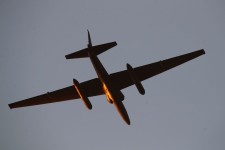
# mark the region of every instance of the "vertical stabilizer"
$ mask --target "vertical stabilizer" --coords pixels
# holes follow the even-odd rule
[[[91,38],[89,31],[90,30],[86,30],[88,31],[88,48],[92,47],[92,43]]]

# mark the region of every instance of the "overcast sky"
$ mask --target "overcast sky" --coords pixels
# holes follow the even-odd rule
[[[225,2],[221,0],[138,0],[62,0],[0,0],[0,144],[0,150],[85,150],[89,149],[96,150],[123,150],[127,149],[132,150],[142,149],[155,150],[225,150],[225,144],[225,73],[224,69],[225,43]],[[87,46],[87,29],[90,30],[93,44],[100,44],[117,40],[118,46],[98,56],[109,73],[126,69],[126,63],[130,63],[134,67],[146,64],[191,52],[204,47],[206,54],[192,61],[143,82],[146,92],[144,96],[140,95],[134,86],[121,91],[125,94],[124,104],[129,114],[131,121],[131,126],[126,125],[119,115],[114,107],[107,102],[105,96],[101,96],[90,98],[94,108],[90,111],[86,109],[81,100],[77,100],[52,104],[10,110],[7,104],[72,85],[72,79],[76,78],[80,82],[95,78],[96,74],[89,59],[66,60],[64,56]]]

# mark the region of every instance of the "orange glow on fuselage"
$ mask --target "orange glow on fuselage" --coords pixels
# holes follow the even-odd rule
[[[108,102],[111,104],[113,103],[113,99],[112,101],[113,98],[107,87],[105,83],[103,83],[103,89],[106,96]]]

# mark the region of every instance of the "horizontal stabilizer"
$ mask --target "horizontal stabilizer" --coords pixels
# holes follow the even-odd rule
[[[111,43],[100,44],[102,45],[91,46],[93,47],[83,49],[73,53],[69,54],[65,56],[67,60],[68,59],[81,58],[89,57],[88,56],[88,52],[90,48],[91,48],[91,52],[92,51],[97,55],[98,55],[117,45],[117,43],[115,42],[109,42]]]

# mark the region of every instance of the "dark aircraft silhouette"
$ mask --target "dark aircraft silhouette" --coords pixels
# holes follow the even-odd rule
[[[144,95],[145,91],[141,83],[144,80],[159,74],[193,59],[202,55],[206,53],[203,49],[199,50],[186,54],[153,63],[138,67],[134,68],[131,65],[127,64],[127,70],[120,71],[112,74],[108,74],[100,61],[97,56],[98,55],[113,47],[118,43],[114,42],[93,46],[92,45],[91,38],[88,30],[88,43],[87,48],[81,50],[70,54],[66,55],[66,59],[83,58],[88,57],[91,61],[96,72],[99,77],[80,83],[77,80],[73,79],[73,86],[71,86],[51,92],[34,97],[30,98],[24,100],[9,104],[10,109],[21,107],[51,103],[65,101],[80,98],[88,109],[92,109],[92,105],[88,97],[100,95],[105,94],[107,99],[109,103],[114,105],[121,116],[126,123],[130,126],[130,120],[127,112],[123,104],[124,96],[121,90],[132,85],[135,85],[140,94]]]

